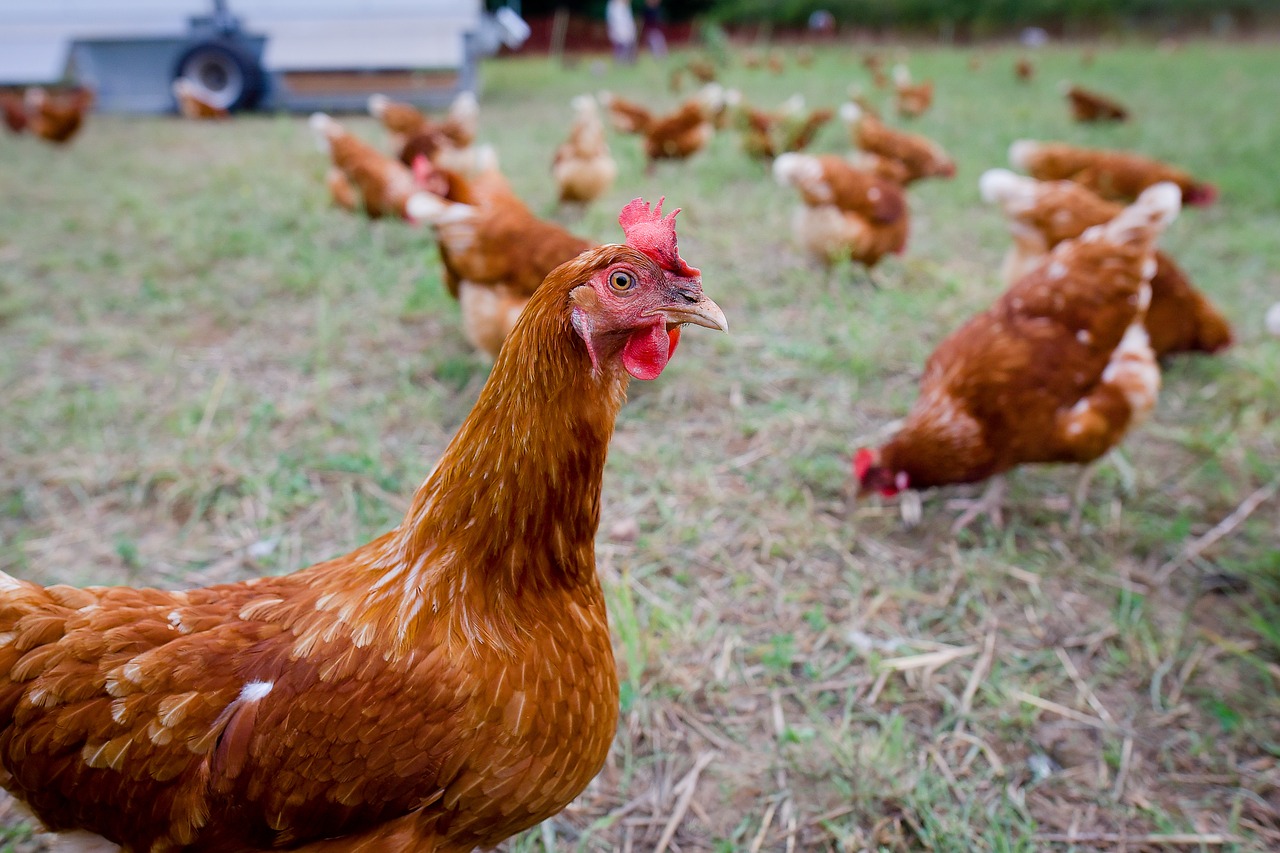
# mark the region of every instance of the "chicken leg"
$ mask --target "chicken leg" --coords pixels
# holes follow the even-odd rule
[[[948,507],[967,506],[965,510],[952,524],[952,534],[956,536],[981,515],[985,515],[996,530],[1003,529],[1003,519],[1002,512],[1006,485],[1005,476],[1001,474],[991,478],[981,497],[975,500],[949,502]]]

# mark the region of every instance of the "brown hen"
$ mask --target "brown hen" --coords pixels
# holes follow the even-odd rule
[[[905,195],[899,185],[854,167],[840,157],[832,155],[816,156],[790,152],[775,159],[773,173],[778,183],[794,187],[801,195],[802,204],[793,215],[793,232],[796,240],[811,255],[828,264],[841,257],[847,257],[871,269],[887,254],[905,250],[909,221]]]
[[[1111,221],[1056,246],[1043,261],[1002,295],[991,308],[975,316],[941,343],[926,363],[918,400],[898,432],[878,450],[861,449],[854,457],[855,474],[862,492],[877,491],[889,497],[903,490],[983,481],[1024,463],[1088,463],[1105,454],[1154,408],[1161,377],[1143,325],[1154,269],[1154,241],[1179,210],[1179,191],[1170,183],[1153,187]],[[1001,480],[996,480],[981,507],[996,516]],[[957,530],[976,517],[972,510],[957,521]]]
[[[539,288],[469,415],[396,529],[346,555],[289,575],[177,592],[124,588],[42,587],[0,573],[0,783],[54,831],[111,842],[129,850],[261,851],[270,850],[458,853],[492,845],[561,811],[600,770],[616,731],[618,684],[594,549],[607,447],[630,377],[650,379],[662,373],[685,322],[725,329],[723,313],[702,293],[700,276],[677,253],[673,223],[637,199],[622,212],[628,244],[600,246],[554,271]]]
[[[491,172],[469,179],[455,172],[439,170],[447,181],[447,190],[440,195],[422,193],[415,196],[409,212],[416,220],[432,224],[436,235],[447,289],[460,302],[464,332],[471,345],[495,358],[531,296],[550,271],[592,247],[592,243],[577,237],[560,225],[539,218],[514,194],[499,173]]]
[[[853,101],[841,105],[840,116],[849,128],[854,145],[867,155],[863,158],[866,168],[881,176],[905,186],[916,181],[929,177],[949,178],[955,176],[955,164],[940,145],[924,136],[889,127],[875,115]]]

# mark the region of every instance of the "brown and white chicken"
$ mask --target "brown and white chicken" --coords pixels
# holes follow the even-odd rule
[[[812,256],[828,265],[844,256],[871,269],[887,254],[902,252],[905,248],[909,226],[908,210],[904,192],[898,184],[857,168],[839,156],[787,153],[778,157],[773,163],[773,175],[779,184],[793,187],[800,193],[802,204],[795,211],[792,222],[794,239]]]
[[[931,80],[913,84],[911,72],[905,65],[899,64],[894,67],[893,77],[897,111],[899,115],[909,118],[916,118],[924,114],[932,105],[934,93],[934,85]]]
[[[34,135],[54,144],[66,144],[81,130],[86,116],[94,104],[95,98],[93,91],[84,87],[51,92],[42,87],[33,87],[25,90],[24,103],[27,120],[27,129]]]
[[[982,198],[1001,207],[1007,218],[1014,242],[1006,256],[1003,271],[1004,281],[1011,285],[1039,264],[1045,255],[1063,241],[1077,237],[1087,229],[1114,219],[1124,208],[1120,205],[1103,199],[1085,187],[1070,181],[1042,182],[1001,169],[986,171],[979,181]],[[1165,251],[1155,252],[1156,270],[1151,280],[1151,301],[1144,321],[1157,358],[1181,352],[1215,352],[1233,343],[1232,325],[1194,285]]]
[[[459,300],[465,336],[475,348],[495,358],[536,288],[552,270],[595,245],[572,234],[560,225],[539,218],[514,194],[501,176],[491,172],[469,178],[447,170],[437,170],[447,183],[443,194],[419,193],[410,202],[408,211],[415,221],[430,223],[436,234],[447,290]]]
[[[482,158],[487,156],[483,147],[474,145],[478,128],[479,107],[475,95],[465,90],[455,98],[444,119],[433,119],[411,104],[394,100],[382,94],[371,95],[368,102],[368,113],[380,120],[388,133],[390,143],[395,154],[404,165],[411,165],[420,154],[440,167],[466,172],[483,172]]]
[[[343,126],[326,114],[318,112],[311,116],[310,125],[322,146],[328,151],[332,164],[325,179],[334,201],[339,207],[352,211],[362,208],[369,218],[376,219],[389,215],[412,220],[407,208],[409,198],[424,188],[409,167],[385,155],[348,132]]]
[[[1025,463],[1091,463],[1114,447],[1154,409],[1160,385],[1160,371],[1144,325],[1155,267],[1155,240],[1180,210],[1180,192],[1167,182],[1152,187],[1110,221],[1060,244],[994,302],[946,338],[926,362],[918,399],[897,433],[879,449],[860,449],[853,458],[860,491],[892,496],[907,490],[992,480],[985,497],[957,520],[955,529],[963,528],[983,510],[998,522],[1004,472]],[[1088,469],[1075,492],[1078,513],[1088,481]]]
[[[600,197],[610,189],[617,177],[618,167],[610,152],[595,99],[589,95],[579,95],[572,100],[574,118],[568,139],[556,149],[552,166],[552,174],[558,188],[560,202],[588,203]]]
[[[955,175],[956,165],[940,145],[924,136],[890,127],[870,111],[853,101],[842,105],[838,113],[849,129],[853,145],[863,153],[858,162],[859,166],[904,186],[929,177],[951,178]]]

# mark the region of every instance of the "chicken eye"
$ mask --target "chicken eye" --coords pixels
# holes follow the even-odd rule
[[[625,292],[631,289],[635,283],[635,278],[631,273],[621,270],[617,270],[612,273],[609,278],[609,283],[612,289],[619,292]]]

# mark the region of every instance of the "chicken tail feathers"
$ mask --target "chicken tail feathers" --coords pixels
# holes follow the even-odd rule
[[[308,124],[314,133],[320,150],[326,152],[330,151],[330,141],[342,135],[343,130],[340,124],[327,114],[322,112],[315,112],[310,116]]]
[[[1170,182],[1162,182],[1145,189],[1134,202],[1108,223],[1095,227],[1085,233],[1084,239],[1102,239],[1118,245],[1140,244],[1149,247],[1153,245],[1163,231],[1177,216],[1181,207],[1182,194],[1178,186]]]
[[[1037,202],[1039,182],[1033,179],[1018,175],[1007,169],[989,169],[979,178],[979,187],[981,196],[987,203],[998,204],[1008,215],[1032,209]]]
[[[1021,139],[1013,142],[1009,147],[1008,158],[1011,165],[1023,171],[1030,171],[1041,149],[1041,143],[1034,140]]]

